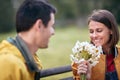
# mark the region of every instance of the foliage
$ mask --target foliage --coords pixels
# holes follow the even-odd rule
[[[69,24],[76,23],[77,20],[84,20],[81,22],[85,22],[86,21],[82,18],[86,18],[86,16],[87,16],[95,9],[107,9],[111,11],[115,16],[117,20],[117,21],[120,25],[120,15],[119,17],[120,11],[120,4],[119,6],[120,0],[46,0],[47,1],[49,1],[51,3],[56,7],[57,7],[58,13],[57,11],[56,18],[58,23],[61,24]],[[6,32],[12,30],[15,25],[14,20],[15,14],[13,13],[17,11],[15,10],[17,10],[19,6],[24,0],[1,0],[0,15],[0,32]],[[45,1],[45,0],[42,0],[44,1]]]
[[[13,18],[14,12],[13,7],[11,1],[12,0],[1,0],[0,14],[0,32],[7,32],[12,30],[13,28]]]
[[[120,4],[119,6],[120,0],[69,0],[71,1],[67,0],[50,0],[51,4],[52,3],[57,7],[58,11],[57,15],[57,19],[63,19],[61,20],[67,19],[65,20],[70,19],[74,19],[74,18],[76,19],[80,17],[87,16],[95,9],[107,9],[111,11],[115,16],[117,20],[117,21],[120,25],[120,15],[119,17],[120,11]]]
[[[50,2],[54,4],[57,8],[59,16],[58,14],[57,17],[57,18],[62,19],[68,19],[75,18],[77,13],[76,11],[78,10],[75,10],[76,2],[77,1],[71,0],[72,1],[66,0],[50,0]]]
[[[117,20],[117,21],[120,25],[120,0],[104,0],[104,3],[103,8],[104,8],[111,11],[115,16]]]

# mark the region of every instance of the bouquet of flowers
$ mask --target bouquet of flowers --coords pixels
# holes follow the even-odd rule
[[[99,61],[98,60],[100,57],[101,52],[102,54],[102,50],[101,46],[99,46],[97,47],[92,44],[88,42],[81,42],[81,44],[78,40],[73,48],[72,47],[73,54],[70,55],[71,57],[72,62],[79,63],[82,61],[86,60],[87,61],[93,66],[95,66]],[[86,80],[86,77],[85,76],[87,75],[83,74],[81,76],[81,80]]]

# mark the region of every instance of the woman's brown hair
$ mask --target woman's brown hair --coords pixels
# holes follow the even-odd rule
[[[110,49],[114,47],[115,47],[115,46],[119,41],[119,31],[116,20],[114,16],[110,11],[106,10],[94,10],[92,14],[89,16],[88,21],[88,25],[92,19],[92,21],[96,21],[99,22],[103,24],[109,29],[113,32],[112,33],[110,36],[109,45]]]

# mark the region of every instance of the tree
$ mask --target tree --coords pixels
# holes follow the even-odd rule
[[[13,18],[14,12],[13,7],[11,1],[12,0],[1,0],[0,14],[0,32],[7,32],[12,30],[13,28],[13,24],[14,26],[13,22]]]
[[[103,4],[103,8],[104,8],[112,12],[115,16],[115,17],[119,25],[120,23],[120,0],[103,0],[104,6]]]

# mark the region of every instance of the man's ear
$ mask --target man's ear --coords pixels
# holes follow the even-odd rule
[[[42,20],[40,19],[38,19],[35,23],[34,25],[37,30],[39,30],[43,25]]]

